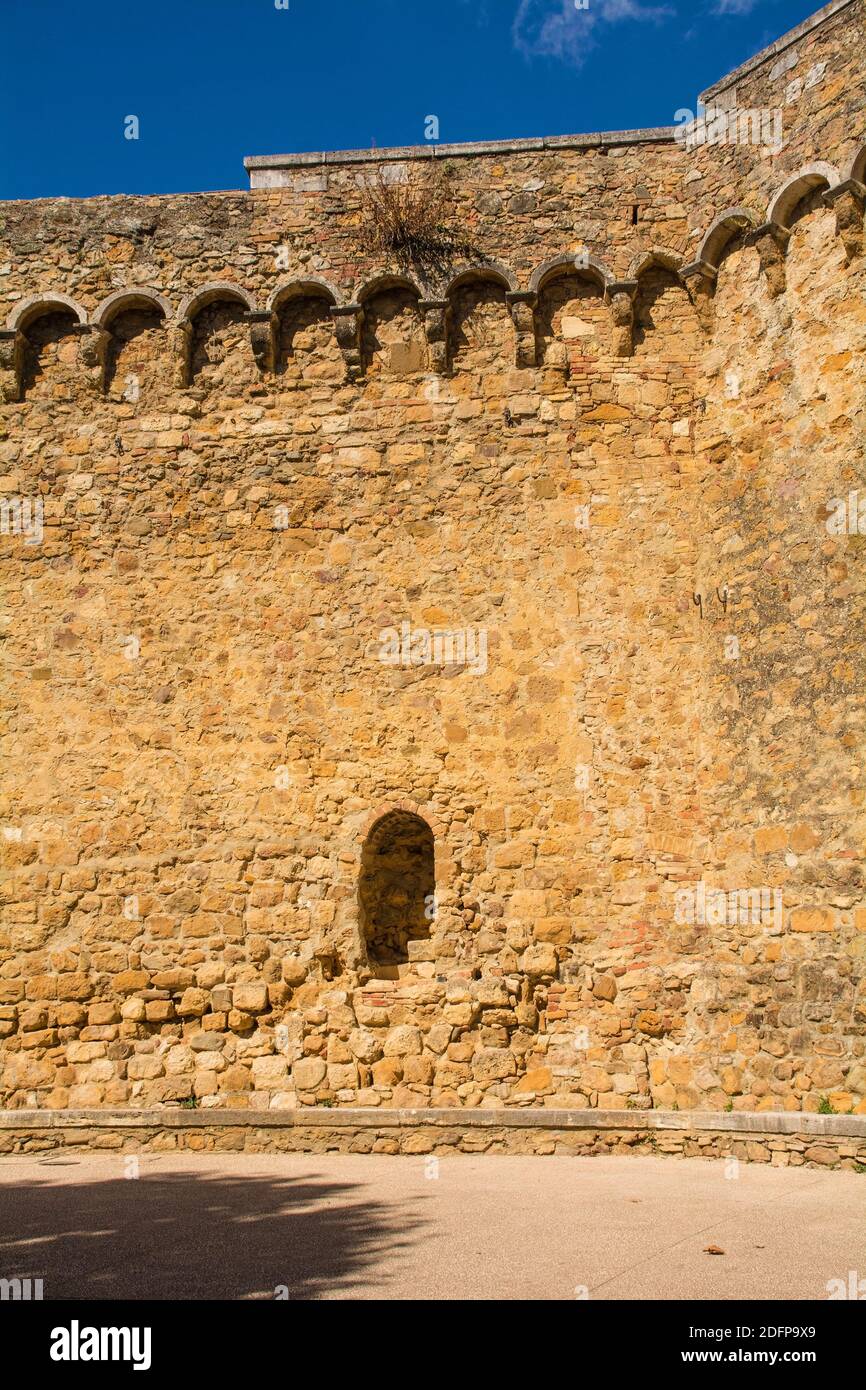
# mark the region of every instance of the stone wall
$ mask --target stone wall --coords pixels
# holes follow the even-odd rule
[[[737,1175],[731,1160],[794,1166],[842,1168],[860,1173],[866,1171],[866,1120],[843,1117],[772,1115],[671,1115],[666,1112],[502,1110],[476,1109],[377,1110],[346,1108],[331,1112],[322,1108],[254,1114],[247,1111],[192,1112],[176,1109],[160,1113],[120,1111],[0,1112],[0,1154],[31,1154],[65,1150],[112,1151],[125,1155],[170,1152],[323,1153],[327,1152],[451,1156],[486,1153],[579,1156],[637,1154],[726,1160],[726,1177]]]
[[[778,153],[750,145],[684,147],[671,130],[441,150],[468,255],[438,275],[365,256],[360,234],[369,168],[414,180],[430,150],[254,161],[250,192],[3,204],[0,273],[8,318],[0,343],[0,480],[6,664],[0,960],[0,1098],[7,1109],[419,1107],[866,1112],[866,891],[863,884],[864,614],[858,526],[828,531],[829,502],[864,486],[864,0],[851,0],[720,87],[719,103],[783,108],[785,140]],[[20,506],[39,502],[43,534],[27,534]]]

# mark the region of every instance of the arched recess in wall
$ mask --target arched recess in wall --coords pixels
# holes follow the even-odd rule
[[[817,391],[819,387],[812,374],[817,365],[810,351],[816,332],[821,332],[819,305],[825,303],[824,313],[837,322],[826,325],[831,335],[841,324],[841,320],[853,310],[849,296],[836,310],[827,306],[828,283],[839,285],[846,258],[846,244],[841,235],[838,216],[844,205],[825,198],[825,194],[841,181],[833,165],[821,163],[808,166],[781,188],[770,206],[790,234],[785,245],[784,281],[787,309],[790,315],[789,338],[791,344],[799,343],[806,356],[800,376]],[[862,211],[858,216],[860,244],[862,248]]]
[[[258,377],[246,314],[256,312],[255,300],[247,291],[229,283],[221,282],[205,286],[181,305],[179,319],[190,324],[189,375],[194,384],[208,388],[224,388],[230,393],[255,383]]]
[[[604,298],[606,286],[612,278],[606,268],[593,257],[578,261],[574,255],[562,255],[547,262],[536,270],[531,279],[530,288],[538,297],[535,317],[537,360],[539,365],[565,370],[574,375],[590,370],[598,359],[609,352],[610,312]]]
[[[401,276],[381,275],[364,285],[357,295],[357,301],[364,307],[361,341],[362,359],[367,377],[377,374],[403,376],[426,371],[430,363],[422,311],[419,306],[421,291],[410,279]]]
[[[105,385],[109,398],[135,404],[140,399],[169,388],[171,383],[171,365],[165,325],[171,316],[171,307],[167,300],[156,291],[147,287],[132,287],[115,292],[102,302],[92,316],[93,324],[107,333],[108,339],[105,354]]]
[[[756,213],[749,209],[741,206],[733,206],[725,209],[714,219],[702,240],[697,252],[696,261],[716,269],[720,266],[723,257],[740,246],[748,232],[759,225],[759,219]]]
[[[375,973],[396,975],[397,967],[409,961],[412,943],[429,939],[435,879],[433,831],[421,816],[403,809],[395,809],[381,816],[368,831],[362,850],[358,892],[360,925],[369,964]]]
[[[634,357],[658,360],[668,363],[695,366],[702,348],[703,336],[697,312],[679,273],[682,257],[677,253],[662,249],[653,249],[635,258],[629,268],[628,279],[638,282],[634,300]]]
[[[486,266],[461,270],[450,282],[444,295],[450,305],[449,328],[449,358],[453,373],[468,371],[484,372],[514,365],[515,333],[506,297],[508,292],[517,289],[516,277],[501,267]]]
[[[791,227],[793,217],[805,200],[813,198],[815,194],[835,186],[840,181],[838,172],[834,166],[822,160],[803,167],[783,184],[770,201],[767,214],[767,221],[786,228]]]
[[[811,317],[814,296],[812,292],[816,273],[834,263],[840,268],[844,258],[844,246],[837,234],[836,213],[824,202],[824,194],[841,181],[835,166],[822,162],[816,162],[801,169],[781,187],[771,200],[768,211],[768,220],[782,226],[790,233],[785,246],[784,282],[789,306],[801,320]]]
[[[723,416],[745,408],[733,403],[747,401],[757,389],[762,376],[762,360],[755,347],[769,333],[773,314],[773,304],[757,246],[749,240],[749,233],[762,224],[764,219],[745,207],[725,210],[709,230],[702,246],[717,272],[713,293],[714,323],[712,346],[705,361],[709,372],[708,398]]]
[[[341,382],[346,371],[337,341],[331,309],[338,304],[337,291],[319,277],[293,281],[276,289],[268,300],[268,309],[274,314],[276,322],[276,372],[285,384],[322,381]]]
[[[864,143],[855,153],[851,160],[844,176],[846,180],[852,179],[857,181],[862,184],[866,185],[866,143]]]
[[[82,382],[78,358],[79,328],[86,323],[86,314],[82,307],[65,294],[53,293],[29,298],[19,303],[8,318],[8,328],[21,334],[21,380],[22,398],[30,400],[60,401],[73,399]]]

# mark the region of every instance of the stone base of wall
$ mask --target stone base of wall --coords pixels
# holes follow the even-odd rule
[[[866,1169],[866,1117],[776,1113],[694,1113],[578,1110],[384,1110],[346,1109],[254,1114],[244,1111],[200,1112],[175,1108],[157,1111],[0,1111],[0,1154],[31,1154],[67,1149],[126,1152],[371,1153],[450,1156],[464,1153],[562,1155],[633,1154],[735,1159],[780,1165]]]

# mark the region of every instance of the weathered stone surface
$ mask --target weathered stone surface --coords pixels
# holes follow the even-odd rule
[[[397,1057],[420,1053],[421,1049],[421,1038],[419,1030],[415,1027],[403,1025],[391,1029],[386,1036],[384,1043],[383,1052],[386,1057]]]
[[[327,1070],[325,1063],[320,1058],[303,1058],[294,1063],[292,1069],[292,1075],[296,1088],[301,1091],[314,1090],[321,1085],[326,1076]]]
[[[268,1007],[268,991],[266,985],[244,983],[235,986],[233,992],[233,1002],[235,1009],[251,1014],[260,1013]]]
[[[202,1109],[387,1108],[628,1107],[866,1113],[866,902],[862,885],[864,806],[856,771],[866,732],[862,486],[866,260],[863,250],[863,0],[805,31],[784,81],[803,81],[777,156],[751,144],[683,146],[662,131],[640,139],[463,150],[453,173],[458,230],[470,229],[479,259],[430,274],[372,261],[359,242],[358,161],[328,158],[326,175],[274,165],[270,184],[228,194],[4,203],[0,243],[5,328],[0,331],[0,581],[9,604],[3,644],[20,698],[3,745],[0,1107],[162,1106],[197,1097]],[[749,110],[779,103],[770,57],[719,90]],[[41,536],[25,536],[11,498],[42,507]],[[383,1128],[372,1149],[401,1150]],[[827,79],[807,83],[819,50]]]

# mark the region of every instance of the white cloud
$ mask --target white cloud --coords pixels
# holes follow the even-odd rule
[[[750,13],[756,6],[759,0],[718,0],[714,8],[716,14],[727,15],[744,15]]]
[[[587,9],[577,9],[574,0],[520,0],[512,29],[514,45],[525,57],[551,57],[579,67],[590,50],[596,46],[595,31],[599,25],[619,23],[625,21],[658,21],[674,12],[666,5],[648,5],[639,0],[590,0]],[[719,0],[720,4],[752,3],[752,0]]]

